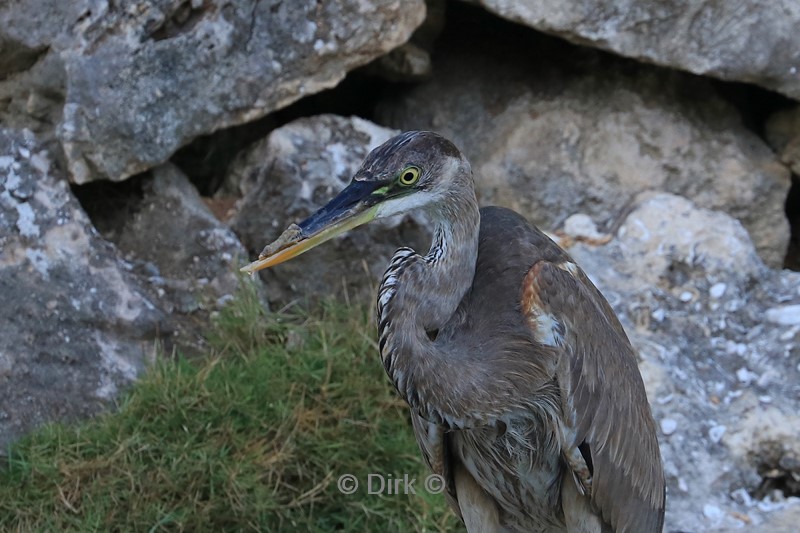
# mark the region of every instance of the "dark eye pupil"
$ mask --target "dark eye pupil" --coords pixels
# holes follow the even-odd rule
[[[406,172],[403,176],[403,181],[405,182],[409,182],[413,181],[415,176],[414,175],[412,172]]]

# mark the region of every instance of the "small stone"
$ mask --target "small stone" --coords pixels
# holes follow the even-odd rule
[[[659,308],[652,311],[651,316],[656,322],[663,322],[666,316],[666,313],[664,309]]]
[[[722,425],[715,425],[709,429],[708,434],[710,439],[714,444],[719,443],[721,439],[727,430],[726,426]]]
[[[740,383],[744,384],[748,384],[759,377],[758,374],[751,371],[744,367],[742,367],[736,371],[736,376]]]
[[[767,310],[766,315],[767,320],[778,325],[791,326],[800,325],[800,304],[796,305],[787,305],[774,307]]]
[[[151,262],[149,261],[142,264],[142,269],[147,276],[156,277],[160,276],[160,272],[158,266]]]
[[[688,302],[692,301],[693,297],[693,294],[689,291],[685,291],[681,293],[679,297],[680,301],[684,302]]]
[[[748,349],[746,344],[741,343],[737,343],[733,341],[727,341],[725,347],[727,353],[736,355],[743,356],[747,353]]]
[[[703,512],[704,516],[710,520],[715,521],[721,520],[724,516],[724,512],[718,507],[714,505],[710,504],[705,504],[703,507]]]
[[[600,240],[607,237],[607,235],[600,233],[591,217],[582,213],[578,213],[567,218],[564,223],[564,232],[568,235],[575,238],[580,238],[592,240]]]
[[[674,419],[666,418],[661,420],[660,424],[662,433],[668,436],[672,434],[676,431],[677,427],[677,423]]]
[[[726,291],[727,285],[721,282],[715,284],[710,287],[709,292],[709,296],[714,299],[718,299],[722,297]]]
[[[745,488],[741,487],[732,492],[730,496],[732,500],[738,503],[747,507],[751,507],[753,504],[752,498]]]
[[[761,511],[766,513],[771,512],[779,508],[783,505],[781,503],[777,503],[768,496],[759,501],[756,506]]]
[[[782,380],[782,376],[773,369],[767,369],[763,374],[759,375],[756,381],[756,385],[760,387],[765,388],[769,387],[773,383],[778,383]]]
[[[234,296],[231,294],[226,294],[218,298],[216,304],[218,308],[221,308],[225,306],[229,303],[234,300]]]
[[[674,396],[673,394],[668,394],[668,395],[657,398],[657,403],[661,405],[665,405],[673,400]]]
[[[796,327],[793,327],[780,335],[779,340],[784,341],[788,341],[792,339],[796,335],[800,332],[800,328]]]

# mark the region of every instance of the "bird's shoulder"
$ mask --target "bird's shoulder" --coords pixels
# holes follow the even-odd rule
[[[505,291],[501,299],[507,302],[516,294],[515,302],[536,345],[547,345],[557,350],[558,356],[556,376],[561,392],[563,414],[566,425],[564,451],[567,458],[585,459],[589,472],[574,471],[578,478],[589,476],[591,500],[605,521],[624,531],[658,531],[662,527],[664,512],[664,480],[655,428],[637,363],[636,354],[613,310],[600,292],[566,252],[518,213],[502,208],[481,209],[481,234],[475,284],[487,292],[483,303],[492,301],[490,294]],[[507,281],[496,281],[499,276]]]
[[[489,295],[493,301],[517,301],[525,275],[532,265],[541,260],[560,262],[569,260],[569,256],[552,240],[523,216],[507,208],[490,206],[480,209],[480,219],[479,242],[475,278],[473,284],[473,296]]]
[[[484,255],[483,260],[491,260],[516,263],[520,267],[529,268],[532,264],[540,260],[555,262],[570,260],[570,256],[542,231],[520,214],[510,209],[496,206],[481,207],[480,214],[479,255]]]

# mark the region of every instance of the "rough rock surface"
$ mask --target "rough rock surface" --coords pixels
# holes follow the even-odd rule
[[[307,0],[284,2],[278,0],[237,2],[214,0],[200,2],[147,0],[91,10],[80,23],[75,43],[64,52],[67,76],[67,94],[60,134],[73,180],[79,184],[102,176],[117,181],[164,162],[179,147],[199,135],[259,118],[300,98],[337,84],[350,69],[366,63],[406,41],[425,16],[423,0],[399,1],[395,0],[322,2]]]
[[[478,21],[467,21],[444,34],[434,60],[434,78],[382,104],[378,111],[379,122],[401,129],[433,129],[452,139],[465,153],[473,165],[480,202],[512,207],[545,228],[559,227],[570,214],[581,212],[591,215],[599,225],[607,228],[637,193],[647,190],[664,190],[691,198],[699,206],[722,210],[743,221],[763,259],[774,267],[782,264],[790,233],[783,208],[790,182],[788,171],[756,135],[743,127],[737,111],[718,96],[707,82],[686,75],[638,65],[594,51],[577,49],[511,25],[503,34],[483,33]],[[520,42],[530,51],[520,52]]]
[[[27,0],[23,2],[4,2],[0,7],[0,80],[11,74],[25,70],[38,60],[40,56],[49,52],[50,48],[59,48],[67,45],[71,28],[92,3],[88,0],[60,1],[56,0]]]
[[[770,117],[766,124],[765,129],[766,137],[771,146],[779,155],[782,161],[791,168],[794,173],[800,175],[800,104],[799,105],[777,112]]]
[[[178,334],[190,335],[190,338],[172,338],[180,344],[202,343],[200,331],[191,331],[191,324],[186,328],[178,327],[182,320],[198,312],[202,313],[218,309],[233,297],[243,279],[236,266],[247,259],[247,253],[235,234],[213,215],[194,187],[178,168],[168,163],[152,170],[152,179],[146,182],[142,199],[138,203],[132,216],[124,220],[118,230],[105,235],[108,239],[116,244],[122,256],[131,266],[131,271],[143,280],[143,285],[153,296],[154,302],[174,319]]]
[[[600,48],[638,59],[699,74],[711,75],[723,79],[754,83],[800,100],[800,5],[794,0],[778,0],[765,4],[757,0],[730,2],[710,0],[674,0],[654,2],[649,0],[470,0],[503,17],[564,38],[576,43]]]
[[[734,530],[787,532],[795,530],[800,498],[786,498],[781,488],[798,495],[800,475],[800,297],[800,273],[767,269],[760,261],[744,228],[725,213],[700,208],[684,198],[665,193],[648,193],[634,200],[633,207],[607,245],[597,246],[580,242],[580,236],[568,236],[569,252],[609,299],[642,357],[641,369],[658,425],[668,484],[666,531],[729,531]]]
[[[233,165],[226,179],[225,191],[243,196],[230,223],[254,257],[292,222],[298,222],[321,207],[347,185],[369,151],[397,133],[361,119],[324,115],[296,121],[272,132],[267,138],[248,149]],[[262,271],[269,301],[286,302],[299,295],[319,296],[345,291],[348,296],[369,298],[395,250],[410,243],[425,251],[430,243],[429,237],[418,224],[395,218],[359,228],[283,265]]]
[[[61,121],[66,83],[63,63],[59,50],[67,46],[71,39],[71,29],[90,4],[89,0],[78,0],[66,2],[50,0],[29,0],[25,2],[0,2],[0,124],[7,128],[32,130],[54,158],[58,157],[61,149],[56,148],[55,126]]]
[[[0,129],[0,291],[4,304],[0,308],[0,451],[13,438],[46,421],[91,415],[116,396],[120,387],[132,381],[154,354],[154,341],[165,317],[145,296],[112,245],[101,239],[68,189],[66,180],[31,133]]]

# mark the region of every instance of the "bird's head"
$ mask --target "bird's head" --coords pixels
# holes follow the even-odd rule
[[[335,236],[373,220],[404,213],[420,208],[434,209],[446,205],[449,198],[464,188],[472,189],[472,180],[468,162],[450,141],[433,132],[413,131],[398,135],[376,148],[369,154],[349,185],[322,208],[298,224],[293,224],[274,242],[263,249],[258,260],[240,270],[250,273],[287,261]]]

